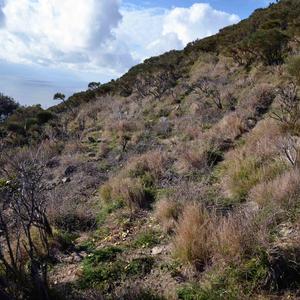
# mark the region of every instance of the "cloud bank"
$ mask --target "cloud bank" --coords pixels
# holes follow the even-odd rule
[[[70,69],[77,71],[96,72],[100,74],[106,74],[108,78],[118,76],[130,67],[148,57],[173,49],[182,49],[188,42],[216,33],[220,28],[240,21],[238,16],[215,10],[209,4],[197,3],[188,8],[174,8],[169,10],[160,8],[145,8],[133,6],[122,6],[120,0],[8,0],[0,0],[0,37],[2,44],[0,51],[0,59],[14,63],[33,64]]]

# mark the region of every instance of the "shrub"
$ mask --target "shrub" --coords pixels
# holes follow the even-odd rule
[[[300,56],[297,56],[289,58],[287,62],[288,64],[287,66],[289,74],[293,77],[294,77],[298,84],[299,83],[300,85]]]
[[[276,29],[270,29],[268,30],[260,30],[253,34],[252,35],[249,40],[248,47],[258,55],[266,65],[281,64],[283,61],[284,55],[287,45],[289,39],[287,35]]]
[[[75,231],[87,231],[93,229],[97,225],[97,221],[95,217],[90,214],[85,214],[85,212],[77,210],[77,211],[70,212],[72,211],[66,211],[59,213],[56,215],[52,215],[51,217],[54,224],[57,228],[70,232]]]
[[[159,242],[158,233],[152,230],[148,230],[148,231],[142,233],[137,236],[133,244],[136,247],[151,247],[157,245]]]

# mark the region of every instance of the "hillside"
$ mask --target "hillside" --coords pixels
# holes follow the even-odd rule
[[[75,95],[48,110],[38,107],[19,107],[8,101],[7,116],[0,124],[0,299],[291,299],[300,298],[300,173],[299,164],[300,142],[300,2],[296,0],[282,0],[264,9],[256,10],[247,20],[221,30],[217,35],[191,43],[182,51],[174,51],[146,60],[117,80]]]

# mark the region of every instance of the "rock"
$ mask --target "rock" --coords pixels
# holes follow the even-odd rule
[[[69,166],[65,169],[64,175],[65,173],[65,176],[69,176],[73,173],[76,172],[77,168],[76,166],[71,165]]]
[[[120,161],[122,158],[121,154],[120,154],[116,156],[115,159],[116,161]]]
[[[199,113],[200,109],[199,105],[197,103],[193,103],[190,105],[190,109],[189,109],[191,114],[193,115],[197,115],[195,114]]]
[[[88,140],[90,143],[95,143],[96,142],[95,138],[94,138],[90,136],[89,135]]]
[[[62,180],[62,184],[63,182],[64,184],[69,182],[72,180],[68,177],[64,177]]]
[[[257,124],[257,120],[254,118],[248,118],[246,121],[246,127],[249,129],[253,129],[256,125]]]
[[[75,253],[75,254],[72,255],[73,259],[73,262],[77,263],[82,261],[82,257]]]
[[[162,253],[167,251],[167,247],[165,246],[157,246],[153,248],[152,247],[151,254],[153,255],[157,255],[162,254]]]

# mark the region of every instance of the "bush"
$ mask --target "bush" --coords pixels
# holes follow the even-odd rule
[[[248,47],[258,55],[266,65],[280,64],[283,63],[284,55],[287,45],[289,39],[288,36],[277,29],[270,29],[268,30],[260,30],[255,33],[251,36],[249,40]]]
[[[289,74],[294,77],[298,84],[300,84],[300,56],[297,56],[289,58],[287,63],[289,64],[287,66]]]

